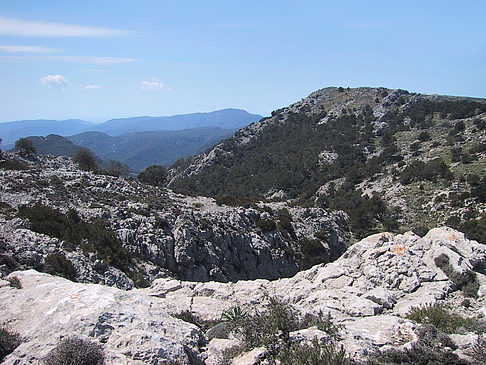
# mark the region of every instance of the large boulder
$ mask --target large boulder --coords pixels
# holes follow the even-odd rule
[[[19,333],[23,338],[23,342],[2,364],[33,364],[43,358],[57,343],[60,339],[73,335],[94,340],[102,344],[108,364],[155,364],[173,361],[196,364],[203,363],[201,348],[206,344],[203,335],[195,326],[172,317],[160,305],[161,299],[138,293],[95,284],[86,284],[74,283],[64,279],[30,270],[11,273],[9,278],[17,277],[21,284],[20,290],[10,286],[8,281],[0,281],[0,316],[11,329]]]

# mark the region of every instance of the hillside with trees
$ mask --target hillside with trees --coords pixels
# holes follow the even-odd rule
[[[446,223],[468,232],[474,238],[478,239],[478,228],[484,220],[484,195],[486,176],[486,100],[480,99],[414,94],[404,90],[392,90],[381,88],[326,88],[313,93],[307,98],[288,107],[273,111],[272,116],[239,131],[233,137],[218,144],[190,162],[172,169],[170,187],[181,193],[225,197],[225,201],[282,200],[297,205],[341,209],[348,213],[353,231],[358,238],[383,230],[404,231],[411,229],[420,234],[433,227]]]

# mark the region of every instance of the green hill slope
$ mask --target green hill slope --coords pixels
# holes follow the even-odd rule
[[[225,197],[225,201],[248,199],[289,199],[296,204],[344,209],[349,215],[356,237],[362,237],[379,229],[398,231],[412,228],[418,232],[453,219],[459,226],[472,219],[480,217],[485,207],[481,193],[486,187],[486,101],[482,99],[413,94],[403,90],[389,90],[381,88],[360,88],[354,89],[328,88],[317,91],[305,99],[288,107],[273,112],[272,116],[239,131],[233,137],[222,142],[193,160],[190,165],[181,167],[172,172],[171,187],[180,192]]]

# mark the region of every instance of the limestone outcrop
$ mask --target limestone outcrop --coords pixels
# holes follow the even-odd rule
[[[16,218],[16,208],[22,205],[32,205],[37,202],[65,213],[73,208],[84,221],[102,220],[119,238],[124,246],[138,261],[138,269],[147,280],[169,276],[191,281],[231,281],[260,278],[273,279],[293,276],[302,267],[297,254],[301,240],[317,240],[323,253],[322,260],[326,262],[334,260],[345,250],[346,238],[349,233],[346,214],[322,209],[293,207],[285,203],[265,203],[242,206],[218,205],[213,198],[182,196],[171,191],[141,184],[131,179],[114,177],[82,171],[66,157],[39,156],[29,160],[6,154],[8,158],[26,165],[24,170],[12,170],[0,169],[0,254],[16,259],[18,268],[34,268],[43,271],[44,259],[48,254],[62,252],[75,267],[78,281],[112,285],[126,289],[133,288],[133,281],[123,272],[105,262],[95,253],[87,254],[82,250],[56,238],[32,231],[28,220]],[[13,270],[0,263],[0,272],[6,274]],[[282,228],[281,211],[285,211],[286,226]],[[323,232],[328,239],[317,239]],[[269,223],[263,227],[260,222]]]
[[[373,235],[355,244],[340,258],[334,262],[316,266],[308,270],[300,272],[293,277],[270,281],[265,280],[241,281],[234,283],[206,283],[184,282],[172,279],[157,279],[150,288],[143,291],[164,299],[164,305],[169,313],[187,310],[202,318],[211,319],[219,318],[224,310],[236,306],[247,308],[259,308],[268,296],[276,296],[305,314],[330,313],[336,322],[343,325],[342,336],[346,349],[353,357],[360,358],[386,345],[392,346],[416,339],[414,323],[404,318],[412,308],[440,302],[449,302],[452,308],[461,309],[460,301],[465,298],[456,292],[454,284],[435,263],[435,259],[443,254],[449,256],[450,263],[457,272],[475,269],[479,283],[478,298],[467,312],[469,316],[486,315],[485,299],[486,289],[486,277],[483,270],[486,260],[486,246],[466,239],[462,233],[445,227],[433,229],[422,238],[412,233],[395,235],[387,233]]]
[[[0,312],[2,318],[10,328],[20,333],[23,338],[22,344],[4,360],[3,364],[33,364],[45,357],[61,338],[74,335],[84,338],[91,338],[101,343],[106,355],[107,364],[156,364],[179,360],[185,363],[202,364],[203,360],[200,349],[205,345],[205,340],[201,332],[195,326],[174,318],[162,309],[161,300],[153,297],[102,285],[73,283],[65,279],[30,270],[12,273],[10,277],[17,277],[22,285],[20,289],[9,286],[9,281],[0,281]]]
[[[111,363],[162,363],[167,360],[177,360],[186,363],[219,364],[223,349],[239,344],[224,328],[215,328],[204,335],[197,327],[174,318],[184,312],[204,320],[218,320],[225,309],[237,306],[249,311],[262,308],[269,296],[277,297],[303,314],[330,313],[339,330],[340,340],[349,355],[354,359],[359,360],[379,349],[408,346],[417,340],[417,324],[405,317],[411,308],[436,303],[444,303],[467,316],[486,315],[486,277],[483,272],[486,262],[486,246],[466,239],[462,233],[446,227],[432,229],[423,239],[412,233],[395,235],[387,233],[373,235],[355,244],[341,257],[333,263],[317,265],[292,277],[270,281],[261,279],[231,283],[213,282],[192,282],[166,278],[156,279],[150,288],[125,291],[101,285],[75,283],[31,270],[12,272],[8,278],[17,277],[22,285],[21,289],[11,287],[3,280],[0,287],[0,314],[10,327],[25,337],[24,343],[7,358],[7,364],[28,363],[44,356],[63,335],[76,335],[92,338],[102,343]],[[467,309],[459,304],[465,298],[435,261],[442,255],[447,255],[451,267],[457,272],[474,271],[479,284],[477,296]],[[458,346],[457,354],[462,354],[476,338],[474,334],[463,333],[451,336]],[[289,334],[293,339],[310,339],[326,335],[314,326]],[[238,358],[239,363],[249,364],[265,352],[261,348]]]

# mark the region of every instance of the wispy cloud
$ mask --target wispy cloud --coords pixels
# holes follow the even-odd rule
[[[126,35],[134,32],[123,30],[95,27],[76,25],[62,23],[48,22],[32,21],[14,18],[0,16],[0,35],[16,36],[23,37],[56,37],[60,38],[79,37],[105,37]]]
[[[35,45],[0,45],[0,51],[2,51],[12,53],[55,53],[60,52],[59,50]]]
[[[59,74],[55,74],[57,75],[47,75],[41,78],[40,79],[41,84],[51,87],[55,87],[60,89],[63,90],[67,90],[67,86],[68,82],[66,78]]]
[[[142,81],[141,84],[141,88],[142,90],[153,91],[163,91],[170,90],[170,87],[161,82],[156,78],[153,78],[149,81]]]
[[[100,89],[100,86],[92,84],[88,84],[90,85],[86,85],[82,88],[84,88],[84,90],[95,90]]]
[[[134,62],[138,60],[134,58],[110,57],[84,56],[0,56],[0,61],[7,62],[23,62],[34,61],[38,62],[47,61],[58,61],[72,63],[88,64],[99,65],[109,65],[124,64]]]

